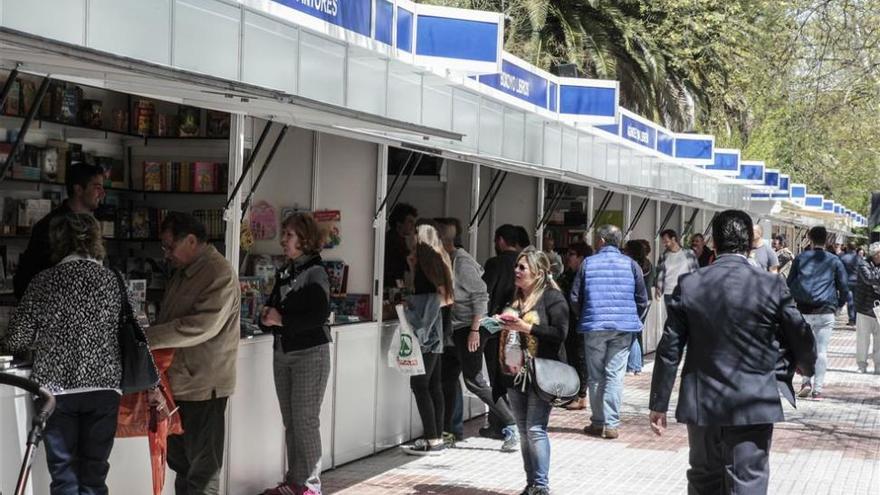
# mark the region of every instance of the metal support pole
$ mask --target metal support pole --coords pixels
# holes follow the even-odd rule
[[[228,210],[233,199],[238,193],[255,161],[255,159],[261,148],[265,139],[268,134],[269,130],[273,123],[272,121],[268,121],[265,126],[244,167],[238,180],[229,195],[227,201],[225,208]]]
[[[400,197],[406,188],[414,173],[422,160],[424,155],[420,153],[416,158],[404,180],[404,181],[400,188],[397,192],[387,211],[389,215],[393,212],[398,203]]]
[[[474,225],[476,220],[481,217],[481,213],[486,206],[486,202],[494,188],[501,175],[501,171],[491,172],[491,180],[486,192],[483,196],[483,198],[479,200],[476,210],[472,216],[468,226],[469,228]],[[477,189],[477,194],[480,192]]]
[[[18,74],[18,69],[13,69],[10,73],[0,93],[0,110],[2,110],[9,94],[10,93]]]
[[[501,176],[494,190],[488,200],[488,204],[481,215],[478,221],[478,226],[482,221],[491,208],[494,216],[494,201],[508,175],[508,172],[504,171]]]
[[[250,204],[251,199],[258,187],[265,173],[271,164],[273,159],[289,128],[287,125],[284,125],[278,135],[259,173],[246,197],[243,201],[241,207],[242,217],[244,216]]]
[[[414,154],[414,152],[410,151],[404,164],[397,172],[393,181],[391,185],[387,190],[385,194],[383,194],[383,198],[381,202],[378,206],[374,216],[374,221],[378,218],[382,210],[386,205],[388,198],[387,191],[393,190],[400,178],[406,171],[410,164]],[[386,153],[385,153],[387,158],[387,151]],[[387,163],[386,165],[386,171],[387,169]],[[385,182],[387,183],[387,179]]]
[[[480,200],[481,170],[481,166],[477,164],[472,164],[472,183],[470,203],[470,210],[472,217],[476,215]],[[478,254],[478,249],[479,225],[470,225],[467,229],[469,235],[468,244],[470,254],[476,258]]]
[[[537,208],[537,223],[535,231],[535,243],[538,250],[543,250],[543,233],[546,216],[551,209],[545,210],[545,189],[546,183],[545,178],[538,178],[537,183],[537,200],[536,204]]]

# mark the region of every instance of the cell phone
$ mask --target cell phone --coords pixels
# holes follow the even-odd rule
[[[516,321],[517,317],[513,315],[509,314],[502,314],[497,317],[500,319],[507,322]]]

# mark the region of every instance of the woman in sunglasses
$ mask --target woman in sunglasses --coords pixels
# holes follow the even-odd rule
[[[563,347],[568,328],[569,308],[567,301],[551,275],[551,264],[545,253],[528,247],[519,255],[515,268],[515,295],[511,305],[498,318],[502,323],[500,364],[504,373],[515,376],[514,383],[507,391],[521,440],[521,448],[527,481],[527,486],[521,495],[549,495],[550,442],[547,433],[551,404],[538,396],[529,382],[523,380],[522,372],[525,356],[565,361]]]

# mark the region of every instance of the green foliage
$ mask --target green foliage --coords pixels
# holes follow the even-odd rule
[[[880,127],[875,124],[880,103],[880,0],[425,0],[433,4],[506,12],[505,49],[548,71],[562,63],[575,63],[584,76],[620,80],[622,105],[676,131],[693,130],[715,134],[717,146],[742,148],[746,159],[763,160],[809,186],[810,190],[828,195],[851,208],[865,213],[870,191],[880,190]]]

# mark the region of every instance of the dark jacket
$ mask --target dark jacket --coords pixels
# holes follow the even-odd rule
[[[564,344],[569,326],[569,305],[561,291],[553,289],[547,289],[538,301],[532,311],[521,317],[532,324],[531,336],[538,342],[534,357],[550,359],[566,362],[565,348]],[[502,375],[504,369],[499,369],[499,376],[505,376],[500,380],[496,380],[492,387],[496,399],[505,393],[505,388],[513,385],[509,377]],[[520,338],[524,349],[528,344],[528,339]],[[502,351],[506,331],[501,331]],[[498,367],[503,367],[503,360],[499,359]]]
[[[843,264],[846,271],[849,290],[854,290],[858,281],[858,274],[860,258],[856,252],[846,252],[840,256],[840,259]]]
[[[329,313],[329,279],[319,255],[300,257],[277,272],[275,284],[266,306],[276,308],[282,316],[282,326],[270,327],[260,326],[269,329],[277,336],[276,345],[280,342],[282,352],[288,352],[306,349],[329,343],[331,339],[330,330],[327,324]]]
[[[875,315],[873,311],[874,305],[874,301],[880,300],[880,267],[875,265],[870,261],[860,259],[857,273],[858,281],[855,287],[854,298],[855,306],[857,313],[865,315],[874,319]]]
[[[20,257],[19,264],[13,280],[14,294],[17,300],[21,300],[30,282],[37,274],[54,265],[51,261],[51,251],[49,239],[49,228],[53,219],[72,212],[66,200],[59,206],[32,226],[30,239],[26,248]]]
[[[619,331],[638,332],[642,330],[642,322],[648,306],[648,300],[642,268],[632,259],[622,253],[615,246],[605,246],[592,256],[585,259],[571,289],[570,296],[571,305],[578,309],[579,322],[577,327],[579,332],[602,331],[612,330]]]
[[[713,425],[722,426],[772,423],[784,420],[780,392],[794,405],[794,392],[791,382],[796,366],[807,376],[813,376],[816,354],[815,340],[809,326],[797,310],[782,278],[750,264],[744,256],[728,254],[718,257],[714,264],[682,277],[668,305],[665,329],[657,350],[650,397],[650,410],[662,412],[667,411],[677,371],[684,349],[688,349],[682,374],[676,417],[679,422],[704,426]]]
[[[849,292],[846,269],[838,257],[821,248],[814,248],[800,254],[793,262],[787,281],[788,285],[800,311],[806,314],[820,314],[835,313],[837,309],[843,306],[847,300]]]
[[[491,316],[501,313],[503,310],[513,299],[515,291],[515,278],[514,269],[519,252],[511,251],[505,251],[492,258],[487,260],[484,268],[483,279],[486,284],[489,296],[488,313]]]
[[[16,308],[10,321],[6,346],[14,353],[34,348],[33,380],[54,393],[75,391],[79,389],[119,389],[122,372],[118,335],[122,306],[122,297],[116,275],[96,261],[82,258],[76,258],[46,269],[34,277],[20,304]]]

